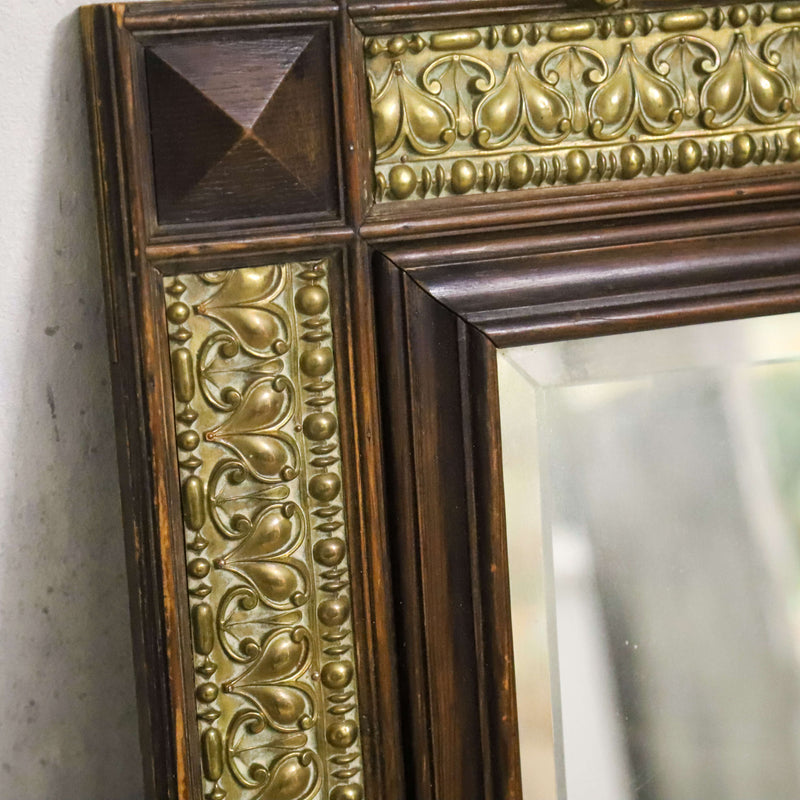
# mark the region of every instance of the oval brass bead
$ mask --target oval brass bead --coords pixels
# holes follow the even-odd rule
[[[195,386],[193,368],[193,362],[191,352],[185,348],[179,348],[172,352],[172,364],[173,382],[175,394],[178,400],[184,403],[189,403],[194,396],[195,390]]]
[[[588,38],[594,34],[595,30],[595,23],[590,20],[585,21],[573,22],[564,22],[555,24],[550,26],[547,33],[549,40],[557,42],[575,40],[582,40]]]
[[[706,12],[698,9],[691,10],[672,12],[665,14],[660,18],[659,25],[660,29],[665,32],[677,32],[693,30],[705,26],[708,22],[708,16]]]
[[[772,12],[772,17],[775,22],[788,22],[800,20],[800,5],[784,3],[774,5]]]
[[[208,603],[199,603],[193,607],[191,613],[193,637],[196,652],[202,655],[208,655],[212,652],[214,644],[213,615],[213,611],[211,607]]]
[[[220,735],[216,728],[207,728],[202,735],[202,755],[203,771],[207,780],[212,781],[217,781],[222,776],[223,766],[222,744]]]
[[[465,49],[475,47],[481,43],[481,35],[479,31],[475,30],[461,30],[434,34],[431,38],[430,43],[431,50],[442,51]]]
[[[184,520],[188,528],[195,531],[201,529],[205,521],[205,491],[203,482],[198,476],[191,476],[183,483],[183,512]]]

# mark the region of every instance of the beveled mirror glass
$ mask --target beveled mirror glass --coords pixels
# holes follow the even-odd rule
[[[524,795],[527,800],[754,800],[788,800],[800,796],[800,369],[800,314],[789,314],[506,349],[498,357],[514,648]]]

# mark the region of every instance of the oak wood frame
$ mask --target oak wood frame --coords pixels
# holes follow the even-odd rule
[[[333,257],[332,299],[350,536],[366,797],[388,800],[519,800],[521,794],[515,712],[495,361],[496,347],[800,309],[800,173],[786,167],[638,182],[637,186],[593,186],[375,207],[371,202],[369,117],[361,51],[364,33],[454,26],[570,12],[579,2],[413,1],[242,3],[154,3],[86,8],[83,15],[90,100],[96,137],[100,215],[136,656],[148,797],[200,800],[199,755],[195,730],[179,488],[171,467],[176,458],[161,306],[161,275],[295,258]],[[141,37],[161,32],[281,23],[288,25],[323,19],[335,30],[340,141],[343,210],[341,222],[159,226],[152,197],[140,59]]]

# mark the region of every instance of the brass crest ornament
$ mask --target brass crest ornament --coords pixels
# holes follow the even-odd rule
[[[193,637],[197,714],[207,798],[306,800],[361,797],[361,765],[345,521],[343,509],[333,357],[327,287],[328,261],[234,269],[165,279],[186,548],[186,565]]]
[[[800,161],[800,4],[789,3],[720,6],[663,12],[619,11],[593,17],[368,38],[364,47],[370,85],[375,141],[375,189],[378,202],[644,177]]]

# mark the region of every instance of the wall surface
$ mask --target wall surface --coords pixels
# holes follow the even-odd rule
[[[0,503],[0,800],[141,800],[142,790],[126,583],[104,317],[80,51],[77,0],[5,0],[0,11],[0,245],[2,280],[0,292],[0,451],[3,461]]]

